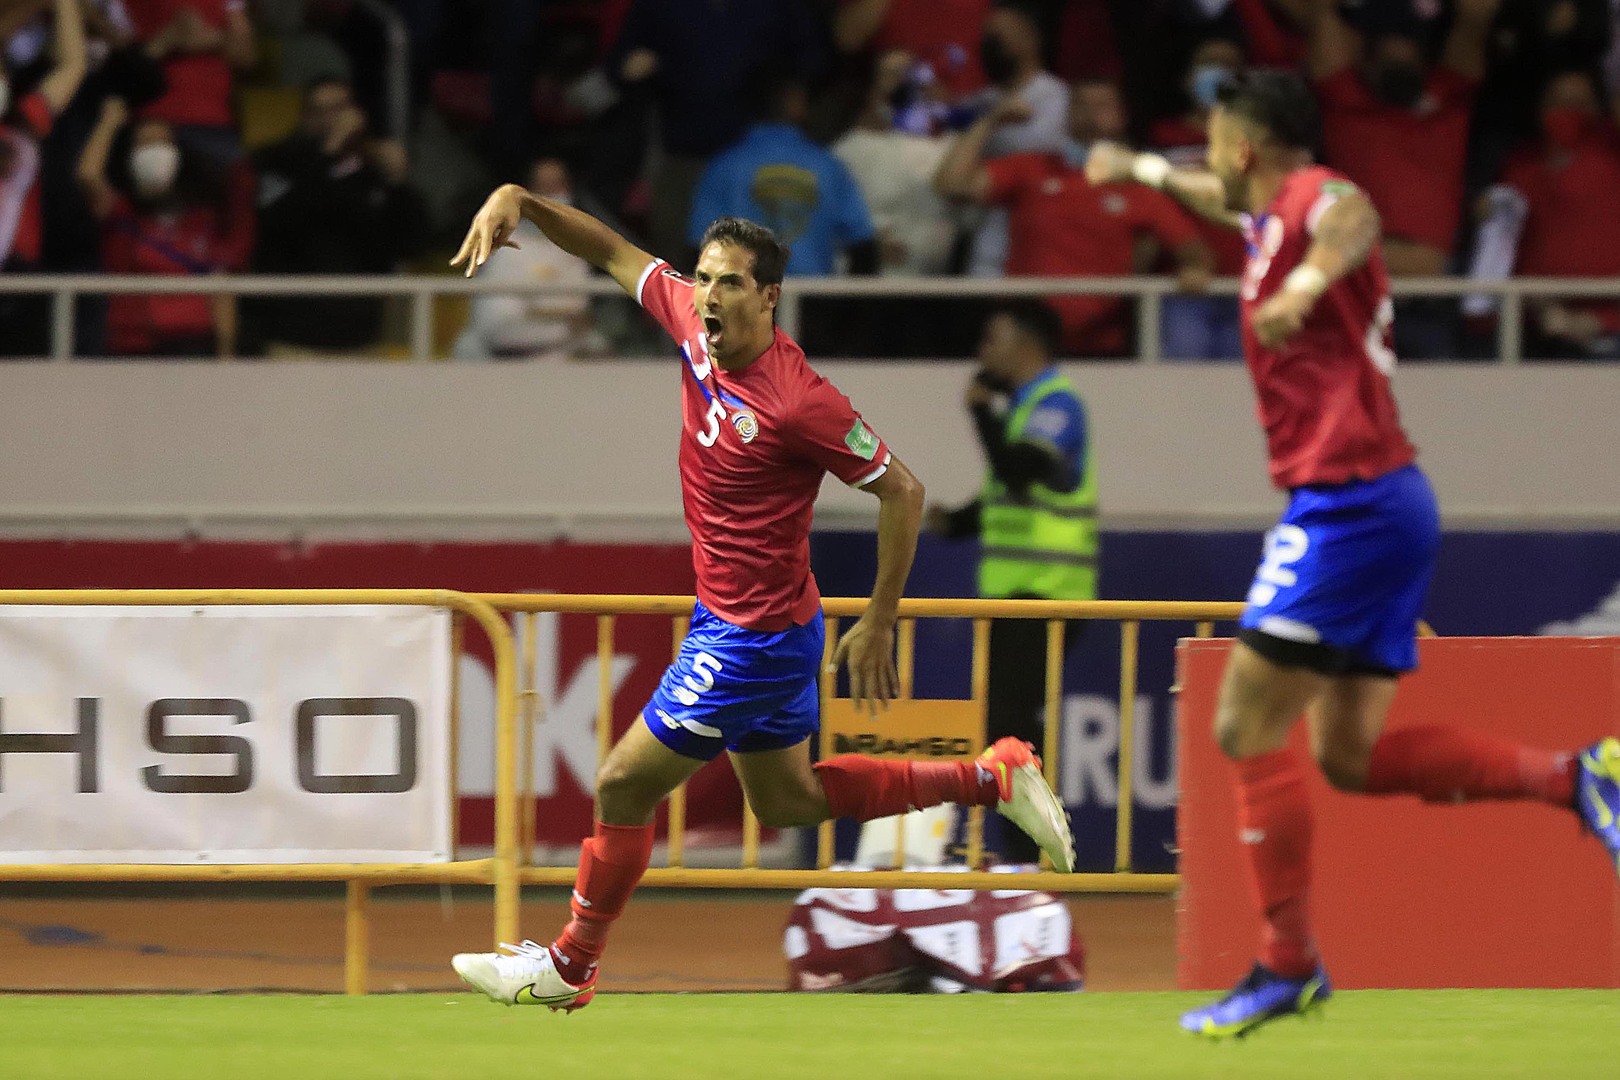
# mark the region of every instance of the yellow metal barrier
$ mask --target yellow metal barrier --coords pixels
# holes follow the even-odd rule
[[[386,884],[421,883],[494,885],[496,938],[516,941],[519,922],[519,846],[515,664],[512,636],[504,618],[488,603],[467,594],[444,590],[53,590],[0,592],[0,605],[69,606],[183,606],[398,605],[436,607],[452,611],[452,642],[460,646],[459,614],[472,617],[488,635],[494,653],[497,709],[496,729],[495,858],[437,864],[262,864],[198,865],[132,864],[0,864],[0,881],[81,882],[345,882],[345,992],[355,995],[367,992],[369,940],[368,901],[371,887]],[[452,758],[456,755],[454,696],[452,692]],[[456,773],[452,760],[452,796]]]
[[[1136,873],[1131,870],[1132,789],[1138,649],[1140,622],[1173,620],[1195,623],[1197,637],[1213,636],[1215,622],[1235,620],[1244,609],[1241,603],[1158,601],[1062,601],[911,598],[901,601],[896,645],[902,700],[910,699],[914,680],[916,618],[970,618],[974,622],[970,701],[983,709],[988,681],[990,619],[1031,618],[1047,622],[1044,764],[1048,781],[1057,784],[1064,621],[1069,618],[1121,622],[1119,798],[1114,873],[1055,874],[1043,859],[1041,872],[1018,874],[964,872],[833,871],[832,823],[821,825],[815,870],[759,869],[759,822],[745,805],[741,866],[733,869],[700,869],[685,867],[685,789],[670,796],[668,866],[650,868],[641,881],[645,886],[685,888],[761,888],[868,887],[1005,888],[1011,885],[1062,892],[1171,892],[1177,887],[1177,875]],[[596,616],[600,682],[597,730],[599,753],[604,756],[611,747],[612,683],[610,678],[615,616],[654,615],[672,616],[674,644],[678,650],[694,600],[689,596],[647,596],[540,594],[478,594],[492,608],[522,616],[540,612]],[[825,598],[828,658],[838,635],[840,620],[863,613],[868,601],[858,598]],[[574,866],[538,867],[524,865],[517,874],[526,885],[567,886],[574,882]],[[968,817],[967,853],[969,865],[978,865],[982,849],[982,808],[976,808]],[[822,674],[823,707],[832,699],[835,675]],[[904,834],[897,838],[897,853],[904,853]],[[533,674],[525,674],[525,685],[533,685]]]
[[[412,605],[446,608],[452,612],[452,644],[459,655],[463,615],[475,620],[490,639],[495,661],[496,721],[495,838],[493,858],[433,864],[267,864],[197,865],[130,864],[0,865],[0,881],[68,882],[345,882],[345,991],[363,995],[368,987],[370,890],[380,885],[410,883],[493,885],[496,940],[518,940],[520,885],[571,886],[575,867],[527,867],[534,834],[532,787],[533,724],[545,721],[536,683],[536,614],[544,612],[596,615],[599,668],[597,739],[602,756],[612,746],[612,657],[616,615],[672,616],[675,649],[685,633],[693,597],[536,594],[468,594],[445,590],[51,590],[0,592],[0,604],[50,606]],[[746,811],[742,867],[733,870],[685,868],[685,788],[671,794],[668,866],[649,869],[642,883],[655,887],[800,889],[814,887],[1038,888],[1058,892],[1171,892],[1179,877],[1130,871],[1131,789],[1137,634],[1142,620],[1195,621],[1198,637],[1212,636],[1214,621],[1236,619],[1243,607],[1236,603],[916,599],[901,601],[898,646],[902,698],[912,697],[916,618],[969,618],[973,620],[972,701],[982,707],[987,690],[990,619],[1031,618],[1047,621],[1045,767],[1049,781],[1057,782],[1064,619],[1118,620],[1122,627],[1119,779],[1120,802],[1114,873],[1034,873],[831,871],[831,828],[823,828],[816,870],[759,869],[758,820]],[[826,598],[829,658],[841,619],[861,614],[865,599]],[[513,635],[503,612],[524,618],[524,673],[520,691]],[[459,749],[455,667],[452,663],[451,772],[453,794]],[[969,865],[977,865],[982,846],[982,812],[969,815]],[[833,675],[822,676],[823,703],[833,697]]]

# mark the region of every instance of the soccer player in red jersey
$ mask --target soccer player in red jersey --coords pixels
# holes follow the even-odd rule
[[[1399,675],[1416,667],[1415,629],[1439,542],[1439,511],[1399,421],[1389,381],[1394,369],[1388,278],[1379,247],[1380,218],[1367,196],[1340,174],[1312,163],[1318,115],[1308,88],[1292,74],[1254,71],[1223,86],[1209,124],[1208,171],[1174,170],[1164,158],[1111,146],[1094,148],[1086,166],[1094,183],[1133,179],[1165,190],[1192,210],[1242,229],[1250,247],[1240,297],[1244,343],[1275,484],[1290,493],[1288,508],[1268,537],[1221,689],[1214,736],[1236,767],[1239,829],[1264,923],[1260,956],[1248,976],[1226,998],[1182,1016],[1184,1029],[1210,1037],[1240,1036],[1269,1020],[1318,1007],[1332,992],[1311,934],[1308,910],[1312,818],[1302,763],[1288,745],[1288,734],[1303,713],[1316,761],[1335,788],[1370,794],[1412,794],[1440,804],[1475,799],[1531,799],[1576,812],[1617,859],[1620,851],[1620,740],[1610,737],[1579,753],[1543,751],[1461,729],[1415,724],[1384,730]]]
[[[774,322],[788,252],[768,229],[741,219],[721,218],[703,236],[695,273],[688,278],[579,210],[509,185],[497,190],[479,212],[454,263],[474,273],[525,217],[561,249],[608,272],[656,319],[678,345],[683,420],[679,457],[686,523],[692,537],[698,596],[689,634],[650,702],[598,770],[594,835],[583,842],[569,925],[550,947],[527,941],[499,953],[459,954],[452,963],[463,979],[496,1001],[572,1010],[590,1002],[607,934],[649,863],[657,803],[722,751],[728,752],[749,803],[767,827],[809,826],[839,815],[868,820],[946,802],[995,806],[1034,838],[1061,871],[1073,868],[1067,814],[1043,780],[1028,743],[1001,739],[974,764],[883,761],[845,754],[811,765],[808,739],[817,730],[824,627],[807,545],[813,504],[826,472],[879,498],[878,571],[869,606],[835,649],[833,664],[847,663],[853,700],[875,708],[897,692],[892,630],[920,528],[924,488],[838,390],[808,366],[803,351]]]

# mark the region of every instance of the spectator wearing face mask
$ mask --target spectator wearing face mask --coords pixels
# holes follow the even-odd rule
[[[1213,36],[1198,44],[1190,55],[1183,83],[1188,105],[1184,113],[1156,121],[1150,128],[1148,144],[1178,167],[1205,168],[1209,115],[1221,86],[1245,67],[1244,49],[1235,40]],[[1164,298],[1160,343],[1165,357],[1173,359],[1241,359],[1243,350],[1236,297],[1181,295]],[[1241,276],[1247,252],[1241,233],[1198,217],[1194,222],[1214,258],[1217,276]]]
[[[934,276],[947,274],[961,229],[961,213],[934,190],[933,180],[953,136],[934,133],[933,123],[916,123],[926,103],[903,92],[917,63],[906,51],[893,50],[879,60],[855,126],[831,148],[848,168],[865,198],[877,233],[880,273],[889,276]],[[948,356],[975,328],[960,298],[905,297],[868,300],[868,316],[858,322],[866,339],[850,342],[850,327],[841,325],[837,331],[845,346],[873,356]],[[928,99],[943,108],[943,97]]]
[[[986,160],[1014,154],[1058,152],[1065,143],[1070,87],[1044,68],[1040,20],[1032,7],[1014,0],[998,0],[986,19],[979,45],[980,62],[991,86],[973,102],[975,111],[982,115],[1008,101],[1019,107],[1001,111],[980,151]],[[1008,218],[1003,208],[993,206],[974,231],[966,270],[972,276],[997,277],[1006,272],[1009,252]]]
[[[108,98],[80,159],[78,178],[93,216],[101,223],[103,268],[110,273],[192,276],[240,270],[246,265],[253,241],[252,180],[240,166],[225,174],[211,172],[202,159],[181,149],[172,126],[155,118],[138,120],[121,135],[129,110],[121,98]],[[108,302],[107,349],[111,354],[133,356],[229,356],[235,352],[235,310],[230,298],[189,295],[114,295]],[[109,175],[109,162],[119,160],[128,182],[116,185]]]
[[[1183,289],[1200,292],[1207,286],[1214,263],[1193,222],[1167,195],[1140,184],[1091,185],[1083,168],[1092,143],[1099,139],[1118,141],[1126,128],[1123,100],[1116,84],[1102,81],[1076,83],[1072,90],[1065,144],[1061,153],[1015,155],[984,161],[983,148],[995,125],[1024,116],[1022,103],[1007,98],[959,138],[944,159],[935,178],[936,189],[945,197],[1008,208],[1010,223],[1009,275],[1048,276],[1121,276],[1149,268],[1155,259],[1142,257],[1149,249],[1171,255]],[[1124,356],[1131,343],[1130,304],[1118,297],[1070,295],[1049,300],[1063,321],[1062,347],[1066,353],[1087,356]]]
[[[1438,64],[1430,68],[1419,38],[1400,23],[1388,28],[1369,21],[1364,32],[1353,29],[1340,16],[1334,0],[1315,0],[1318,6],[1312,35],[1310,68],[1321,102],[1325,162],[1343,171],[1366,191],[1381,215],[1383,254],[1391,276],[1437,276],[1448,272],[1461,217],[1467,147],[1476,94],[1485,71],[1488,34],[1500,0],[1457,0]],[[1438,358],[1456,354],[1457,306],[1446,300],[1413,300],[1396,304],[1396,353],[1409,358]]]
[[[1540,99],[1539,137],[1521,147],[1510,159],[1492,200],[1517,201],[1519,230],[1511,265],[1517,275],[1591,278],[1620,277],[1620,132],[1604,111],[1594,76],[1585,70],[1559,72],[1548,81]],[[1540,300],[1532,303],[1527,356],[1557,359],[1620,359],[1620,304],[1605,300]]]

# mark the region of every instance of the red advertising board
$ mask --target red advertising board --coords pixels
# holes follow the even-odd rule
[[[1569,811],[1526,802],[1425,806],[1414,797],[1369,798],[1335,792],[1312,770],[1315,828],[1311,900],[1320,948],[1335,984],[1344,988],[1553,987],[1620,987],[1620,888],[1606,852]],[[1616,638],[1432,638],[1419,641],[1421,669],[1403,681],[1389,722],[1456,725],[1548,748],[1577,747],[1620,730],[1620,639]],[[1182,885],[1178,917],[1178,984],[1185,989],[1225,989],[1244,975],[1256,951],[1258,931],[1237,832],[1231,767],[1211,737],[1211,723],[1230,640],[1183,640],[1178,651],[1181,802],[1178,824]],[[1306,754],[1302,724],[1295,747]]]

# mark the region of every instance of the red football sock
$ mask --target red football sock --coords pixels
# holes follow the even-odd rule
[[[1304,769],[1293,750],[1285,749],[1236,762],[1239,836],[1251,871],[1251,880],[1262,912],[1263,928],[1260,962],[1270,969],[1289,978],[1308,975],[1319,963],[1309,924],[1308,897],[1311,870],[1312,812]]]
[[[620,826],[596,822],[594,836],[583,841],[578,872],[570,904],[574,916],[552,947],[553,958],[564,979],[576,985],[583,983],[602,954],[611,924],[619,917],[650,861],[654,835],[654,825]]]
[[[996,785],[990,774],[971,762],[921,762],[881,760],[853,754],[835,756],[813,766],[826,796],[832,817],[848,817],[863,821],[900,814],[908,811],[950,802],[962,805],[994,805],[998,798]]]
[[[1413,725],[1386,730],[1373,747],[1365,789],[1370,794],[1410,793],[1432,802],[1459,802],[1484,799],[1536,799],[1567,808],[1573,803],[1577,768],[1575,754],[1540,750],[1463,729],[1429,725]]]

